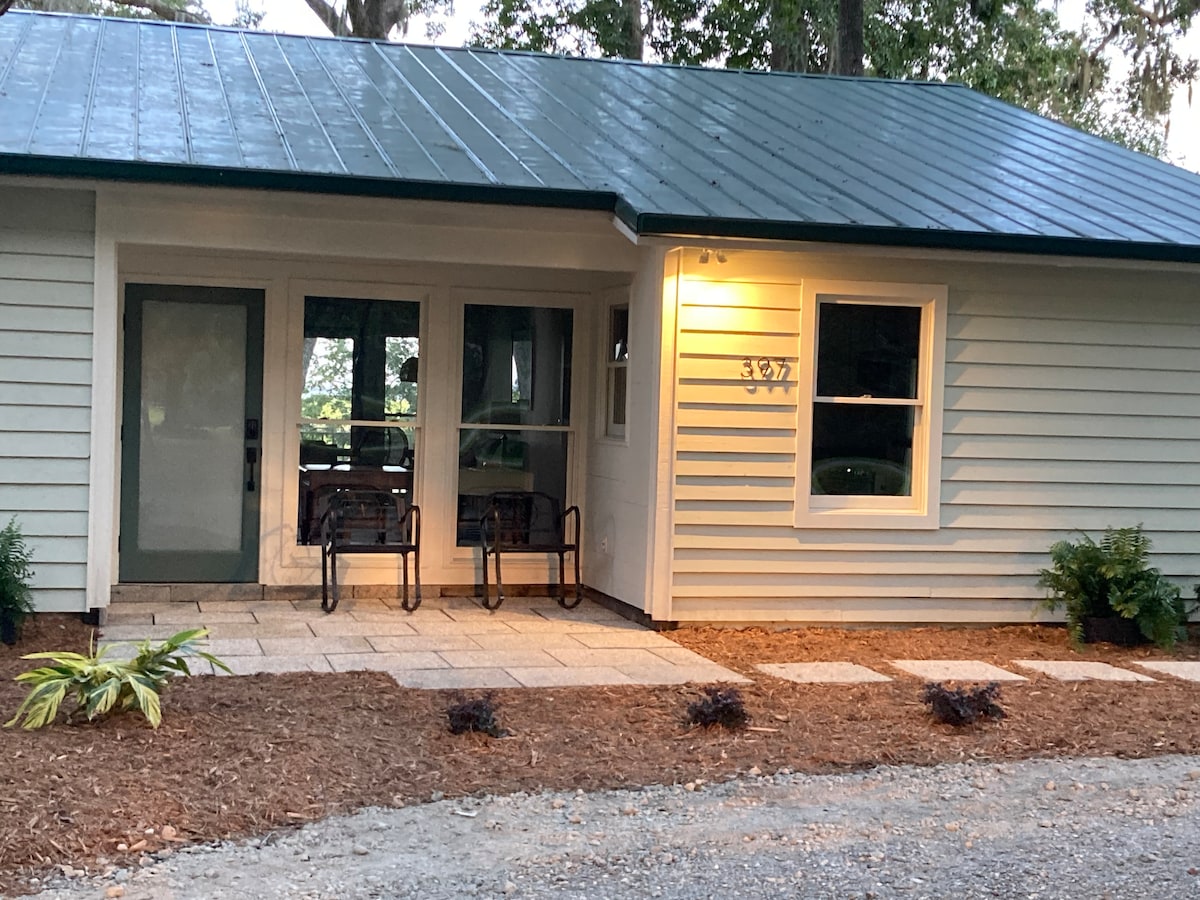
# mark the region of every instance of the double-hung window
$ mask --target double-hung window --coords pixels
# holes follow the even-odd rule
[[[806,282],[804,286],[800,363],[810,375],[799,405],[796,522],[797,527],[881,528],[937,528],[939,519],[940,449],[946,309],[945,286],[843,282]]]

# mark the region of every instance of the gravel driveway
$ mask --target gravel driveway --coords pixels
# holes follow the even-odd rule
[[[739,897],[886,898],[1200,898],[1200,757],[1162,757],[1148,760],[1039,760],[1007,764],[966,764],[923,768],[882,768],[854,775],[750,774],[724,785],[693,784],[587,794],[580,792],[442,800],[404,809],[363,811],[246,843],[189,848],[104,877],[58,877],[39,899],[122,897],[128,900],[417,897],[427,900],[467,897],[720,900]]]

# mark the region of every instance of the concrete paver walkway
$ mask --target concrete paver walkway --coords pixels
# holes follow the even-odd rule
[[[317,601],[201,601],[193,603],[127,603],[112,607],[100,643],[109,643],[166,638],[187,627],[207,627],[210,632],[209,649],[237,673],[384,671],[402,685],[420,688],[482,688],[638,684],[649,685],[749,681],[743,677],[588,600],[575,610],[563,610],[550,598],[511,598],[495,613],[469,598],[430,598],[410,615],[387,601],[346,598],[332,615],[322,612]]]

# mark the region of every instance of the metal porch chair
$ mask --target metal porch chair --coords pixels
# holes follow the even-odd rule
[[[407,611],[414,611],[421,604],[420,563],[420,509],[414,504],[409,504],[404,495],[381,490],[355,488],[336,491],[328,497],[328,505],[321,518],[322,556],[322,610],[332,613],[339,603],[339,588],[337,576],[337,561],[339,554],[400,554],[402,565],[402,606]],[[410,601],[409,554],[414,558],[415,595]]]
[[[502,555],[513,553],[553,553],[558,555],[559,573],[556,600],[563,609],[574,609],[583,600],[579,556],[580,530],[580,511],[574,504],[561,512],[559,500],[545,493],[533,491],[511,491],[491,493],[486,502],[487,510],[480,520],[480,535],[482,551],[483,605],[490,610],[498,609],[504,600],[501,561]],[[574,602],[567,602],[565,580],[565,557],[568,552],[574,555]],[[497,596],[493,606],[490,595],[488,564],[489,555],[495,558]],[[568,533],[567,518],[573,519],[573,526]]]

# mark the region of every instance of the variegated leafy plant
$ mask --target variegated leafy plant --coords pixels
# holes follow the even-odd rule
[[[139,710],[155,729],[161,722],[161,693],[172,676],[190,674],[188,660],[204,660],[228,672],[229,668],[215,656],[200,649],[199,643],[207,636],[207,629],[193,629],[180,632],[154,647],[149,640],[137,644],[137,654],[130,660],[108,658],[114,645],[106,645],[97,651],[92,644],[88,654],[53,651],[28,654],[23,659],[52,660],[51,664],[16,675],[16,681],[32,686],[15,715],[4,727],[12,727],[24,716],[23,728],[36,729],[54,722],[64,701],[74,702],[71,717],[85,716],[90,720],[115,712]]]

